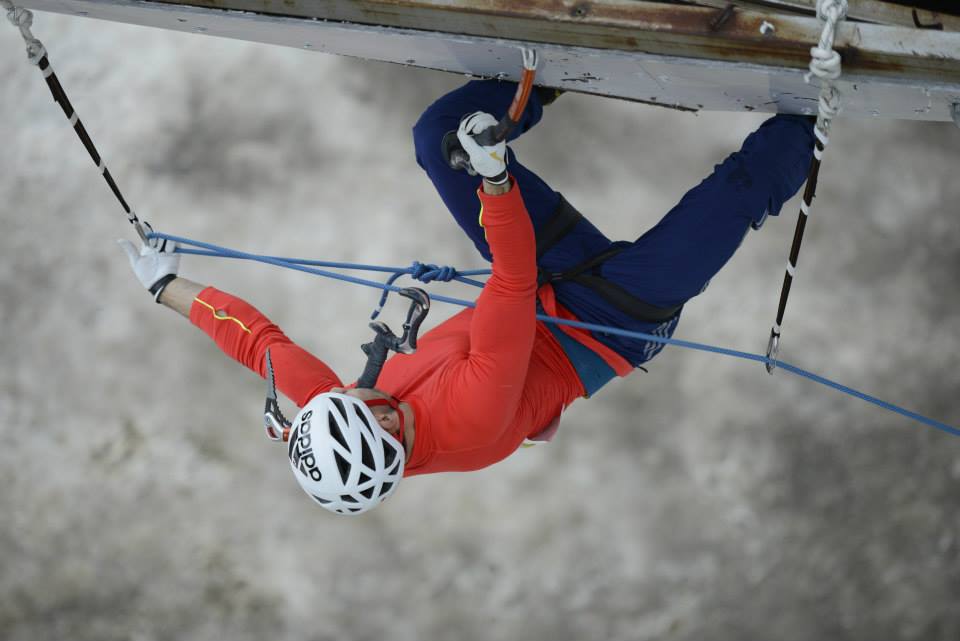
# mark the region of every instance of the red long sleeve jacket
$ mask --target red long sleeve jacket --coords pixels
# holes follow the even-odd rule
[[[415,414],[415,441],[404,475],[480,469],[507,457],[525,441],[556,422],[562,410],[585,392],[576,372],[551,331],[535,319],[537,284],[534,231],[517,187],[495,197],[479,191],[482,224],[493,255],[492,272],[474,308],[464,310],[421,337],[415,354],[392,356],[385,365],[376,387],[410,404]],[[265,351],[270,348],[278,389],[301,408],[315,395],[343,385],[338,377],[327,365],[292,342],[280,329],[245,301],[210,287],[199,294],[191,307],[190,321],[211,336],[226,354],[265,377]],[[581,330],[563,329],[602,355],[621,376],[632,369],[629,364]],[[548,312],[573,318],[557,304],[548,286],[540,290],[541,301]]]

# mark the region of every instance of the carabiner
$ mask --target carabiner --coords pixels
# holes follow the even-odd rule
[[[774,370],[776,367],[776,358],[779,351],[780,337],[779,332],[776,327],[772,328],[767,348],[765,366],[768,373],[772,375]]]

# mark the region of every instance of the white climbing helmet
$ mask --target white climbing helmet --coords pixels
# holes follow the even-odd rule
[[[340,514],[360,514],[376,506],[392,494],[403,475],[405,452],[400,441],[380,427],[372,412],[362,400],[341,393],[322,393],[310,400],[296,416],[289,436],[288,455],[296,479],[307,494],[325,509]]]

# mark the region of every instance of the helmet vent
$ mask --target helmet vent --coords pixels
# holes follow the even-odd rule
[[[334,456],[336,463],[344,484],[346,484],[350,473],[351,465],[346,459],[344,459],[338,451],[334,450]]]
[[[393,485],[393,483],[391,482],[387,482],[382,485],[381,492],[381,496],[385,495],[389,492]]]
[[[371,487],[366,490],[361,491],[360,494],[364,496],[364,497],[368,499],[372,499],[373,497],[374,487]]]
[[[372,480],[371,477],[366,474],[362,472],[361,471],[359,478],[358,485],[362,485]]]
[[[294,427],[289,436],[288,447],[288,458],[293,458],[296,444],[299,437],[300,426],[298,425]]]
[[[328,423],[330,434],[343,448],[349,451],[350,449],[342,432],[340,426],[332,414],[328,414]]]
[[[395,458],[397,453],[394,447],[388,444],[384,448],[384,458],[385,456],[384,466],[387,470],[390,468]]]
[[[370,427],[369,422],[367,416],[361,409],[358,405],[354,405],[353,408],[357,416],[365,426],[369,429]]]
[[[330,399],[334,405],[337,409],[344,421],[348,420],[347,419],[347,415],[346,410],[342,401],[339,398],[333,397]]]
[[[358,504],[359,502],[353,496],[349,495],[341,495],[340,497],[341,501],[345,503]]]
[[[363,465],[370,469],[375,469],[375,464],[373,455],[366,438],[361,438],[361,459]]]
[[[327,504],[331,503],[331,501],[321,498],[316,495],[311,494],[310,496],[317,502],[321,504]]]

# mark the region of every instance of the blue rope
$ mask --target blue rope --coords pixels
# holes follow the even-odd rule
[[[408,275],[424,282],[456,280],[479,287],[483,287],[483,283],[467,276],[490,274],[489,269],[458,271],[452,268],[414,262],[409,268],[389,267],[340,262],[285,258],[247,253],[170,234],[152,233],[147,236],[170,240],[182,245],[176,250],[180,253],[249,260],[304,272],[383,290],[384,294],[373,316],[375,318],[382,308],[388,292],[397,292],[402,289],[393,284],[400,276]],[[959,437],[960,429],[924,416],[841,384],[788,363],[756,354],[685,340],[665,337],[634,331],[537,314],[536,318],[541,321],[593,331],[714,353],[776,366],[786,371],[868,402],[923,424]],[[392,273],[386,283],[359,278],[325,270],[317,267],[360,270]],[[430,299],[471,308],[475,307],[475,302],[446,296],[432,294]],[[190,249],[186,245],[201,249]]]
[[[399,278],[404,275],[408,275],[415,279],[425,283],[437,281],[447,282],[455,280],[483,288],[484,282],[464,277],[464,274],[470,275],[489,274],[491,270],[474,270],[462,272],[458,272],[455,268],[447,266],[439,267],[433,264],[423,264],[415,260],[410,267],[405,269],[397,269],[393,275],[386,281],[386,285],[392,285]],[[372,313],[370,319],[374,320],[379,316],[387,300],[390,290],[384,288],[377,306]]]

